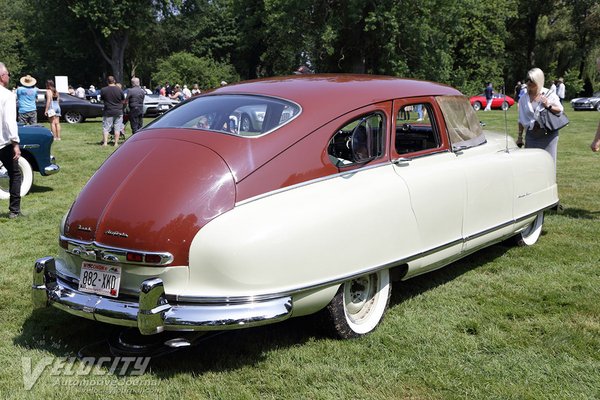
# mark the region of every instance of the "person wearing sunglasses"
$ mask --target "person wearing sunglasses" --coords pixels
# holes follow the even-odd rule
[[[558,138],[559,130],[551,131],[547,131],[540,122],[540,111],[544,109],[556,114],[563,112],[563,107],[556,93],[544,88],[544,74],[542,70],[538,68],[529,69],[525,82],[527,89],[524,95],[519,98],[519,116],[517,145],[523,146],[523,134],[525,130],[525,148],[538,148],[546,150],[553,157],[556,167]]]

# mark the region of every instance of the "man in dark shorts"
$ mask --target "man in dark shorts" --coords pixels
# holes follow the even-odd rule
[[[107,146],[108,138],[111,129],[113,130],[115,139],[114,142],[114,146],[117,147],[120,134],[123,129],[123,110],[124,94],[120,87],[117,86],[114,76],[108,76],[107,80],[108,86],[101,89],[101,99],[104,103],[103,118],[103,146]]]

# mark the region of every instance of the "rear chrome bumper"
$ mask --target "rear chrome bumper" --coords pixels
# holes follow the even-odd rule
[[[202,331],[236,329],[258,326],[282,321],[290,317],[292,312],[292,297],[283,297],[264,301],[239,304],[170,304],[166,299],[163,281],[158,278],[147,279],[141,284],[138,302],[108,298],[79,291],[56,275],[55,259],[50,256],[36,260],[33,271],[32,298],[35,309],[52,306],[77,316],[121,326],[138,327],[142,334],[149,335],[167,331]]]

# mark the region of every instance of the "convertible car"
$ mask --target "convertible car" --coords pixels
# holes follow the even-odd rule
[[[595,110],[600,111],[600,91],[594,93],[591,97],[587,97],[577,98],[571,100],[571,105],[575,111],[590,110]]]
[[[513,98],[500,93],[493,94],[492,103],[491,109],[500,109],[504,111],[507,110],[514,105],[515,102]],[[475,96],[471,96],[469,100],[474,110],[477,111],[487,106],[487,100],[484,93]]]
[[[57,173],[60,169],[51,153],[51,148],[53,141],[53,134],[46,128],[41,126],[29,125],[18,125],[18,131],[20,142],[21,156],[19,159],[19,166],[22,175],[21,196],[25,196],[29,191],[33,183],[33,171],[37,171],[43,176],[48,176]],[[6,169],[0,161],[0,199],[9,199],[9,177]]]
[[[468,99],[451,87],[430,82],[360,75],[297,75],[232,84],[191,99],[154,120],[111,155],[88,182],[60,224],[59,256],[39,258],[33,266],[33,303],[38,307],[52,306],[76,316],[138,329],[144,336],[166,331],[204,331],[246,328],[320,312],[336,336],[347,339],[370,333],[380,323],[388,306],[393,281],[405,280],[448,264],[486,246],[509,238],[528,246],[538,241],[546,210],[558,202],[553,160],[545,150],[518,148],[512,138],[483,131]],[[250,108],[265,111],[260,125],[231,130],[231,118]]]
[[[146,117],[155,117],[169,110],[173,105],[167,97],[155,94],[146,94],[144,98],[143,111],[143,115]]]

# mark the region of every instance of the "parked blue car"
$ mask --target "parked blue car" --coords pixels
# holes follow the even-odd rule
[[[22,175],[21,196],[25,196],[31,188],[33,181],[33,171],[38,171],[43,177],[57,173],[60,169],[51,153],[51,147],[54,139],[51,131],[42,126],[32,125],[19,125],[18,129],[20,140],[21,156],[19,160],[19,165]],[[6,168],[0,162],[0,199],[9,199],[9,180]]]

